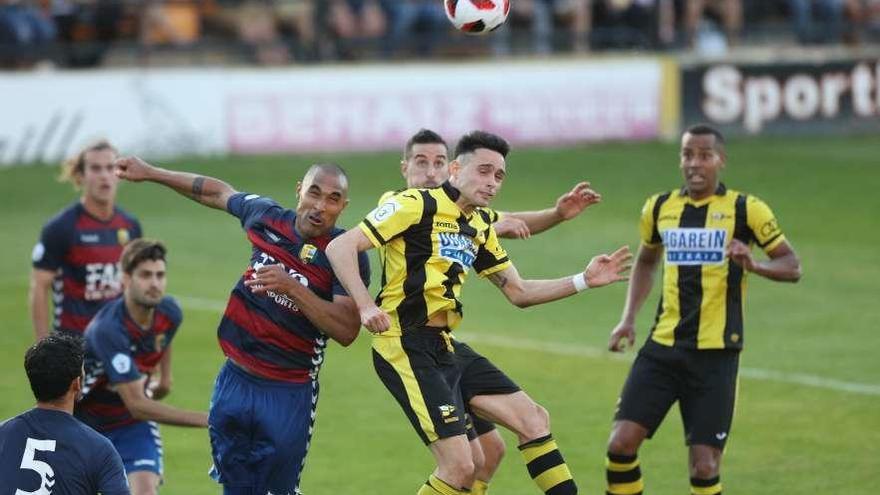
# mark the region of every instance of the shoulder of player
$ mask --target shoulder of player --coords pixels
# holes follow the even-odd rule
[[[165,295],[157,307],[158,311],[167,316],[176,323],[179,323],[182,319],[182,309],[178,301],[173,296]]]
[[[117,205],[114,208],[116,214],[124,218],[125,220],[133,225],[140,225],[140,221],[137,217],[126,210]]]
[[[87,345],[94,340],[101,340],[113,335],[121,334],[127,336],[124,326],[123,320],[124,316],[123,308],[124,304],[124,299],[120,297],[107,303],[98,310],[86,328],[84,336]]]
[[[58,229],[67,229],[72,232],[74,230],[78,216],[84,209],[80,202],[75,202],[61,210],[47,220],[44,225],[44,229],[49,229],[53,230]]]

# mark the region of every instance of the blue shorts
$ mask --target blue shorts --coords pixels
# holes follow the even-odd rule
[[[216,380],[209,412],[209,433],[214,464],[210,476],[223,485],[227,493],[234,493],[236,488],[247,488],[254,493],[298,494],[298,487],[313,429],[318,395],[318,381],[301,384],[284,382],[255,377],[228,361],[222,368]]]
[[[127,474],[137,471],[147,471],[156,473],[161,477],[163,473],[163,454],[161,437],[156,423],[140,421],[136,423],[111,430],[103,433],[111,442],[121,457]]]

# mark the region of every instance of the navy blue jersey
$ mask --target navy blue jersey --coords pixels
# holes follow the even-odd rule
[[[117,208],[109,221],[98,220],[87,212],[81,203],[77,202],[50,219],[43,228],[39,241],[33,249],[32,258],[34,268],[56,272],[53,288],[55,307],[54,330],[61,330],[81,334],[92,318],[106,301],[113,299],[121,294],[119,259],[124,246],[128,241],[142,236],[140,224],[134,217]]]
[[[95,495],[99,492],[105,495],[129,495],[129,490],[121,458],[108,439],[65,412],[35,408],[0,424],[0,494],[11,494],[15,493],[64,495]]]
[[[335,276],[324,251],[331,240],[343,233],[344,229],[334,228],[329,234],[316,238],[304,239],[295,230],[296,211],[283,208],[271,199],[239,192],[228,199],[227,210],[239,219],[252,245],[252,255],[247,267],[232,291],[218,330],[219,344],[227,356],[265,378],[298,383],[303,383],[316,378],[324,358],[326,335],[301,313],[295,302],[286,296],[272,292],[261,295],[254,294],[243,284],[260,266],[281,263],[290,275],[321,298],[330,302],[337,295],[348,296]],[[359,258],[361,275],[366,285],[370,276],[368,257],[362,252]]]
[[[105,305],[90,323],[85,333],[85,355],[84,364],[86,375],[82,398],[76,408],[76,415],[91,426],[100,431],[107,431],[136,422],[117,393],[111,389],[115,384],[131,382],[154,371],[176,333],[182,321],[181,309],[173,298],[166,296],[155,309],[152,326],[146,330],[139,327],[132,319],[125,306],[124,298],[120,298]]]

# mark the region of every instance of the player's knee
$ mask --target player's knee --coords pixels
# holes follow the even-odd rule
[[[619,431],[615,431],[609,439],[607,449],[609,453],[617,455],[625,455],[629,456],[637,454],[639,443],[634,437],[626,435]]]
[[[475,466],[472,459],[468,458],[461,459],[457,459],[447,464],[445,469],[446,473],[441,473],[441,479],[454,486],[459,487],[471,487],[475,479]]]
[[[548,411],[540,405],[535,402],[531,414],[527,417],[524,425],[525,429],[523,436],[530,440],[541,438],[550,434],[550,416]]]
[[[719,463],[710,456],[694,458],[691,462],[690,471],[690,475],[692,478],[705,479],[710,479],[719,475]]]

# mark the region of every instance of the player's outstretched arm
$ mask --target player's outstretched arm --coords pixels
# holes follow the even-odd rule
[[[543,210],[503,213],[501,220],[495,224],[495,229],[498,236],[502,238],[526,238],[532,235],[540,233],[553,227],[564,221],[576,217],[588,207],[601,201],[601,195],[592,189],[589,182],[580,182],[574,186],[572,190],[560,196],[554,206]]]
[[[228,184],[218,179],[185,172],[174,171],[156,167],[136,157],[124,157],[116,160],[117,176],[123,179],[133,182],[149,181],[164,185],[189,198],[206,206],[226,211],[228,199],[237,192]]]
[[[802,273],[800,260],[789,243],[785,240],[767,254],[770,259],[765,261],[756,261],[752,256],[750,246],[734,238],[728,248],[728,254],[731,260],[743,267],[745,271],[752,272],[764,277],[775,281],[790,282],[798,282]]]
[[[518,307],[522,308],[545,303],[568,297],[587,288],[596,288],[627,279],[626,273],[630,267],[631,255],[627,246],[623,246],[609,256],[605,254],[593,257],[585,271],[571,276],[550,280],[532,280],[522,279],[516,269],[512,264],[507,268],[487,277],[501,290],[510,302]]]
[[[255,293],[265,293],[269,291],[285,294],[296,302],[297,306],[312,323],[337,342],[344,346],[350,345],[357,337],[360,327],[360,319],[357,306],[351,297],[335,295],[332,302],[321,298],[290,275],[281,264],[263,265],[253,274],[253,278],[244,281],[245,285]]]
[[[373,248],[372,243],[360,229],[356,228],[346,232],[329,243],[325,252],[336,276],[356,304],[360,318],[360,323],[373,333],[380,333],[390,329],[391,320],[389,315],[377,307],[360,277],[358,258],[358,253]]]
[[[661,259],[662,248],[642,245],[637,253],[636,261],[629,280],[629,286],[621,320],[611,333],[608,346],[611,351],[619,352],[624,350],[626,346],[632,347],[635,341],[635,319],[639,310],[650,293],[653,285],[654,275]]]
[[[50,328],[49,294],[55,275],[54,271],[45,270],[34,268],[32,270],[29,297],[29,303],[33,327],[36,340],[40,340],[48,336]]]
[[[150,397],[154,400],[160,400],[168,396],[170,393],[173,381],[172,374],[172,351],[173,347],[170,343],[165,349],[159,364],[159,378],[150,382],[148,386]]]
[[[144,394],[146,375],[138,379],[116,385],[116,391],[122,399],[126,407],[135,419],[146,421],[154,421],[165,424],[194,427],[208,427],[208,414],[203,412],[183,410],[150,399]]]

